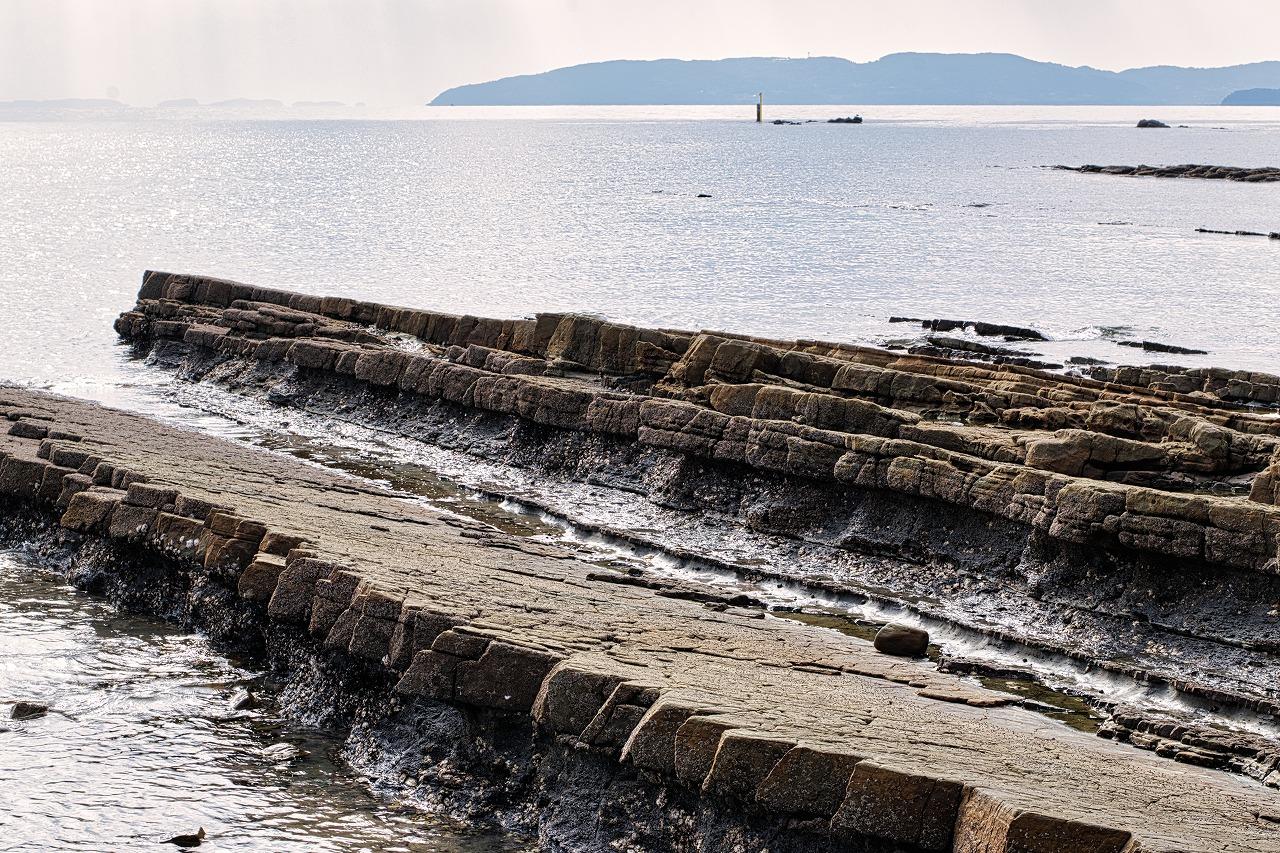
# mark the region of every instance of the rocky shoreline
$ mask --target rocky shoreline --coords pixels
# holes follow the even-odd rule
[[[686,349],[647,371],[602,368],[594,379],[536,356],[442,342],[437,351],[405,351],[403,334],[372,324],[315,319],[332,327],[320,340],[334,367],[299,367],[312,342],[264,338],[269,354],[280,342],[304,351],[279,358],[247,357],[237,350],[258,341],[225,329],[245,309],[145,301],[119,323],[137,344],[189,379],[206,379],[280,404],[309,408],[570,479],[592,482],[695,512],[713,512],[745,527],[913,561],[878,576],[918,600],[964,599],[970,613],[934,607],[931,614],[991,633],[996,609],[1036,614],[1023,629],[993,633],[1221,702],[1272,712],[1277,698],[1260,674],[1274,670],[1274,508],[1268,500],[1275,443],[1273,419],[1240,404],[1274,398],[1277,377],[1219,370],[1096,368],[1097,381],[1018,368],[988,368],[811,341],[781,352],[774,343],[621,328],[586,318],[539,317],[552,342],[562,323],[591,335],[630,334],[639,350],[650,333]],[[338,367],[346,351],[353,365],[366,358],[418,363],[462,379],[463,394],[450,401],[446,378],[438,391],[408,390],[400,379],[379,382]],[[715,365],[720,346],[791,369],[790,377],[747,367],[750,383]],[[852,368],[890,391],[890,397],[848,386],[824,392],[801,375],[806,368],[832,379]],[[703,385],[670,382],[704,346]],[[221,325],[157,319],[146,311],[202,311]],[[491,377],[509,388],[512,405],[476,392]],[[483,367],[506,359],[538,373],[493,373]],[[1206,600],[1202,584],[1224,573],[1232,579]],[[593,425],[592,414],[632,411],[634,427],[614,416]],[[445,316],[389,308],[430,324]],[[869,465],[870,447],[893,449],[890,457]],[[366,337],[360,346],[335,341],[333,333]],[[976,577],[990,593],[962,596]],[[857,461],[869,479],[841,474]],[[462,320],[499,330],[505,321]],[[812,464],[823,457],[834,462],[834,473]],[[1224,553],[1222,543],[1261,551]],[[1167,661],[1169,647],[1178,647],[1180,664]],[[756,402],[731,410],[743,393]],[[553,347],[574,346],[570,332]]]
[[[74,535],[28,505],[0,499],[0,544],[32,551],[80,590],[104,597],[123,609],[156,617],[207,635],[218,649],[250,661],[267,671],[276,683],[282,711],[295,719],[336,731],[343,737],[343,759],[366,778],[377,796],[433,814],[447,816],[484,830],[502,830],[549,850],[597,851],[665,849],[670,843],[696,849],[824,850],[833,853],[893,848],[850,846],[828,839],[808,825],[780,824],[664,784],[659,777],[619,766],[569,739],[538,731],[525,716],[482,707],[470,707],[397,693],[394,674],[361,656],[334,650],[299,626],[271,621],[264,605],[243,599],[225,576],[210,572],[198,561],[179,559],[117,538]]]
[[[1003,696],[921,664],[879,655],[865,641],[819,632],[732,606],[710,607],[628,585],[593,581],[594,570],[555,548],[514,540],[481,525],[436,515],[385,491],[281,457],[86,403],[10,388],[2,405],[11,427],[0,439],[0,490],[6,539],[40,544],[61,556],[70,579],[127,607],[174,619],[269,664],[287,684],[288,702],[347,730],[352,763],[380,779],[399,778],[425,804],[536,836],[544,849],[980,850],[984,849],[1157,851],[1211,849],[1200,828],[1216,820],[1212,849],[1258,850],[1274,842],[1268,794],[1209,769],[1204,751],[1188,744],[1172,752],[1178,774],[1163,770],[1165,759],[1044,723]],[[1097,791],[1075,791],[1079,778],[1090,778]]]
[[[0,493],[59,520],[70,548],[114,547],[215,580],[234,594],[209,612],[251,612],[254,624],[206,618],[211,635],[306,637],[326,654],[362,662],[391,703],[452,709],[499,722],[479,731],[523,781],[505,788],[514,826],[552,849],[781,849],[1258,850],[1276,846],[1280,828],[1263,787],[1211,767],[1280,785],[1280,766],[1268,739],[1228,738],[1141,711],[1114,714],[1105,731],[1123,745],[1050,723],[960,674],[879,654],[866,640],[770,616],[756,604],[605,572],[565,551],[436,513],[375,487],[280,457],[90,406],[13,388],[6,401],[11,434],[0,438]],[[283,406],[315,411],[722,522],[794,539],[798,554],[825,553],[913,593],[924,610],[963,602],[1027,613],[1022,640],[1255,714],[1276,714],[1277,511],[1271,483],[1280,433],[1255,398],[1280,381],[1260,374],[1236,383],[1166,372],[1189,391],[1141,374],[1104,381],[1010,365],[986,366],[845,345],[627,327],[573,314],[505,322],[316,297],[198,277],[152,273],[116,328],[158,366]],[[437,787],[490,791],[462,768],[449,784],[412,774],[428,800]],[[305,680],[316,664],[306,656],[282,665]],[[562,761],[562,748],[590,764],[590,772]],[[630,819],[606,821],[621,801]]]

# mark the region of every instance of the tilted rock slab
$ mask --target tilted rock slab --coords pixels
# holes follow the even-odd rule
[[[73,539],[105,540],[166,557],[176,572],[198,568],[262,607],[272,623],[304,626],[324,645],[398,674],[397,692],[527,717],[545,737],[564,738],[672,786],[778,821],[816,819],[837,843],[930,851],[1065,853],[1069,851],[1280,851],[1280,805],[1274,791],[1229,775],[1173,762],[1061,726],[922,663],[887,659],[856,639],[734,609],[718,612],[639,588],[591,580],[594,568],[557,549],[521,542],[473,522],[443,516],[392,492],[267,452],[89,404],[22,389],[2,389],[0,410],[13,423],[0,440],[0,501],[55,516]]]
[[[809,478],[941,501],[1023,524],[1034,534],[1093,547],[1126,549],[1250,571],[1279,574],[1280,518],[1269,473],[1280,456],[1280,421],[1237,403],[1272,398],[1280,378],[1254,373],[1246,395],[1239,383],[1154,382],[1149,373],[1100,372],[1097,379],[1062,375],[1009,365],[981,365],[818,341],[786,342],[708,332],[643,329],[576,315],[542,314],[526,320],[493,320],[299,294],[203,277],[149,272],[137,306],[115,322],[120,335],[142,344],[169,339],[250,362],[278,363],[564,429],[601,433],[704,459],[742,464],[768,473]],[[1213,493],[1213,485],[1229,477],[1256,479],[1253,500]]]
[[[1026,622],[1011,630],[951,609],[941,617],[1022,644],[1069,654],[1099,667],[1234,707],[1280,714],[1277,637],[1280,423],[1266,406],[1275,406],[1280,377],[1262,373],[1171,368],[1108,368],[1089,376],[1063,375],[1019,366],[980,364],[821,341],[784,341],[711,331],[644,329],[571,313],[504,321],[295,293],[199,276],[147,272],[137,304],[116,321],[118,333],[160,361],[247,393],[306,390],[377,425],[383,415],[404,418],[387,426],[415,435],[418,423],[449,421],[464,433],[477,419],[504,424],[494,442],[466,450],[503,457],[503,440],[529,464],[538,447],[592,447],[593,458],[654,474],[653,462],[700,477],[713,489],[735,490],[766,506],[763,530],[777,534],[830,521],[846,532],[839,548],[896,556],[914,565],[902,582],[929,596],[949,594],[927,585],[934,566],[953,567],[1015,591],[1040,614],[1062,609],[1061,631]],[[862,514],[822,516],[820,506],[848,498]],[[753,480],[798,498],[793,507],[755,488]],[[761,520],[729,507],[727,516],[754,530]],[[1089,625],[1078,637],[1069,628],[1076,613]],[[641,479],[621,486],[657,497]],[[679,489],[678,475],[657,474],[664,485]]]

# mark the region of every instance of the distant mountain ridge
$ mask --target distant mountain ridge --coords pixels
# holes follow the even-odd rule
[[[1011,54],[971,54],[897,53],[863,64],[832,56],[797,59],[757,57],[714,60],[619,60],[579,65],[450,88],[433,99],[429,105],[576,105],[723,104],[751,103],[762,90],[769,104],[963,104],[1216,105],[1235,90],[1280,86],[1280,60],[1219,68],[1146,67],[1117,72],[1036,61]]]

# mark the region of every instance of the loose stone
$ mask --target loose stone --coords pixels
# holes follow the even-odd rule
[[[923,657],[927,652],[929,641],[928,631],[898,623],[890,623],[878,630],[873,643],[875,648],[885,654],[904,657]]]

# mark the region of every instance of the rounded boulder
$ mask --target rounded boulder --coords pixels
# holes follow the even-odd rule
[[[922,657],[926,655],[929,642],[929,635],[927,631],[896,622],[888,624],[881,628],[874,638],[873,645],[879,651],[885,654],[903,657]]]

